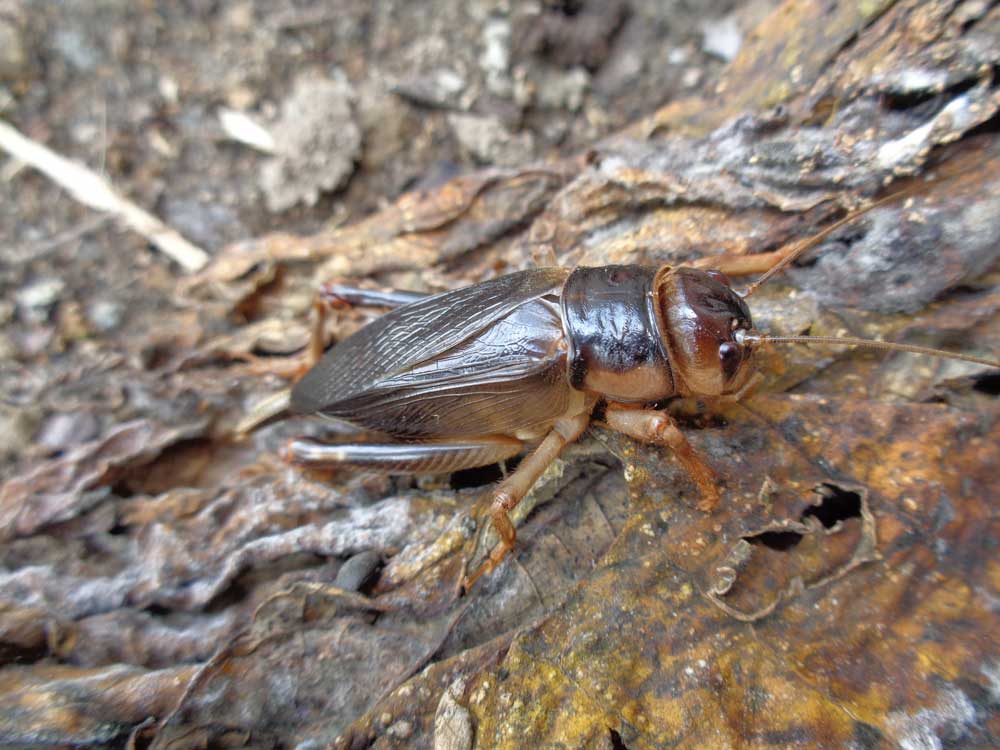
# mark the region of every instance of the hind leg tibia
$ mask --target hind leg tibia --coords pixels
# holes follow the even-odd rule
[[[493,491],[490,513],[492,523],[500,538],[500,543],[491,552],[488,558],[470,575],[465,578],[464,585],[467,591],[482,575],[493,570],[507,555],[513,547],[516,539],[516,532],[508,514],[524,498],[551,463],[557,458],[564,447],[573,442],[584,432],[589,421],[589,414],[582,414],[575,417],[560,419],[553,427],[536,449],[523,460],[512,474],[498,484]]]

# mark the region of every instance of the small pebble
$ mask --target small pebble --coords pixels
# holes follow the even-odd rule
[[[701,69],[694,67],[686,69],[682,75],[682,85],[686,88],[693,88],[699,84],[702,77],[702,73]]]
[[[681,47],[675,47],[668,54],[668,63],[675,65],[681,65],[687,62],[690,56],[688,51]]]
[[[710,20],[703,22],[701,28],[703,35],[702,50],[707,53],[728,62],[735,58],[742,45],[742,33],[735,17],[731,15],[722,18]]]
[[[36,310],[49,307],[58,301],[65,288],[65,283],[60,279],[53,277],[47,277],[33,281],[18,291],[16,297],[18,305],[23,308]]]
[[[125,309],[121,303],[113,300],[102,299],[94,302],[87,308],[87,318],[97,331],[104,333],[114,330],[120,325],[124,317]]]
[[[404,740],[409,738],[413,733],[413,726],[411,722],[402,720],[393,724],[386,730],[386,734],[391,737]]]
[[[381,564],[381,556],[376,550],[367,550],[356,554],[346,560],[341,566],[334,580],[334,585],[347,591],[359,591],[372,582]]]
[[[442,69],[429,73],[419,74],[404,78],[395,85],[392,90],[398,95],[418,104],[433,107],[460,108],[460,96],[467,86],[466,81],[459,74],[447,69]]]

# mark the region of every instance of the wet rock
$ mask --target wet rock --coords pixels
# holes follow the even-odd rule
[[[479,162],[507,166],[521,164],[531,160],[534,148],[534,137],[528,132],[513,134],[496,118],[462,114],[452,114],[448,119],[454,133],[463,147]]]
[[[345,80],[309,78],[298,79],[291,95],[283,102],[281,117],[272,129],[278,156],[263,166],[258,183],[266,198],[270,211],[279,212],[299,203],[314,205],[322,192],[332,191],[345,185],[355,169],[355,163],[361,154],[362,135],[353,113],[354,90]]]

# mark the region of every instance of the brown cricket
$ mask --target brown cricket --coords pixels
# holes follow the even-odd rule
[[[431,296],[334,287],[331,294],[342,301],[395,308],[326,352],[291,390],[291,411],[342,419],[385,437],[382,441],[330,445],[303,439],[290,441],[285,457],[300,465],[350,465],[385,473],[446,473],[491,464],[517,455],[530,443],[538,443],[511,474],[493,488],[490,515],[501,541],[481,566],[464,580],[467,588],[509,553],[517,535],[507,513],[521,501],[553,460],[586,430],[596,405],[603,404],[603,424],[638,440],[669,446],[700,489],[702,510],[712,510],[720,496],[714,472],[691,446],[668,413],[648,406],[675,396],[740,398],[755,378],[755,353],[763,343],[788,342],[874,346],[958,359],[1000,368],[1000,363],[977,357],[885,342],[811,337],[769,337],[755,330],[745,298],[792,261],[841,226],[886,200],[878,202],[837,222],[804,243],[773,255],[732,258],[731,272],[764,274],[740,294],[725,276],[727,258],[714,259],[717,269],[630,265],[526,270]]]

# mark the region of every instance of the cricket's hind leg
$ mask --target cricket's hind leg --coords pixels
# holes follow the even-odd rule
[[[434,473],[448,473],[498,462],[514,456],[523,448],[522,441],[509,436],[496,435],[474,438],[414,443],[372,443],[326,444],[306,439],[296,439],[289,442],[283,453],[284,458],[294,464],[323,468],[351,466],[389,474]],[[505,558],[515,543],[516,533],[508,514],[527,494],[548,466],[555,460],[566,445],[575,441],[585,430],[589,421],[589,414],[560,419],[537,447],[519,464],[517,469],[493,489],[489,516],[500,537],[500,542],[478,569],[463,581],[467,590],[484,574],[489,572]]]
[[[463,584],[467,591],[484,574],[490,572],[503,560],[513,547],[516,539],[516,532],[508,514],[524,498],[546,469],[559,455],[565,446],[577,440],[587,427],[590,413],[558,420],[552,429],[534,451],[524,458],[515,471],[495,487],[492,494],[491,519],[501,541],[488,557],[471,575],[467,576]]]
[[[438,473],[442,474],[492,464],[512,457],[521,451],[523,444],[519,439],[499,435],[473,438],[414,443],[363,443],[327,444],[307,439],[294,439],[286,445],[282,456],[289,462],[306,467],[327,468],[350,466],[386,474]]]

